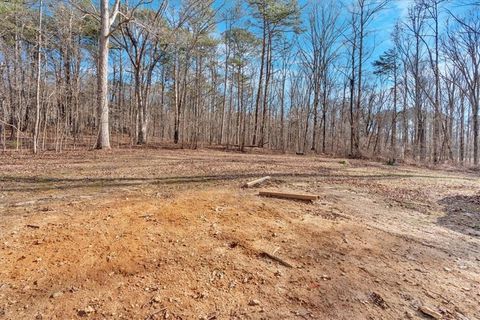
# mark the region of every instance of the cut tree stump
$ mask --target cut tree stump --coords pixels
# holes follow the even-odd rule
[[[268,191],[260,191],[259,194],[260,196],[271,197],[279,198],[296,200],[309,201],[313,201],[318,199],[319,197],[318,195],[308,194],[292,193],[288,192]]]
[[[266,176],[246,183],[242,186],[245,188],[250,188],[258,185],[266,181],[271,179],[271,177],[270,176]]]

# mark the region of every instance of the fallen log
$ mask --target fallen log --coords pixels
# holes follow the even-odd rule
[[[320,197],[317,195],[307,194],[291,193],[287,192],[267,191],[260,191],[259,194],[260,196],[271,197],[279,198],[296,200],[309,201],[313,201],[318,199]]]
[[[250,188],[258,185],[272,178],[270,176],[266,176],[246,183],[242,186],[245,188]]]

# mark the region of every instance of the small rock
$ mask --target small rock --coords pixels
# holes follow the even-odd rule
[[[156,303],[160,303],[161,302],[161,298],[158,294],[157,296],[154,296],[152,300],[152,301]]]
[[[78,315],[82,317],[88,316],[90,313],[94,313],[95,311],[94,307],[88,306],[83,309],[79,309],[78,311]]]
[[[95,309],[93,307],[89,306],[88,305],[85,309],[85,310],[87,313],[91,313],[95,312]]]
[[[375,292],[371,292],[370,295],[370,297],[373,303],[378,306],[382,308],[382,309],[386,309],[388,306],[386,302],[381,295]]]
[[[249,301],[248,305],[251,306],[256,306],[260,305],[260,302],[258,300],[254,299],[253,299]]]
[[[56,299],[54,298],[58,298],[62,296],[63,294],[63,292],[61,291],[56,292],[52,293],[50,297]]]

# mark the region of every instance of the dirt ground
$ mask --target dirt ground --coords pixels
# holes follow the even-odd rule
[[[480,181],[478,172],[446,168],[433,170],[408,166],[393,167],[376,163],[309,156],[244,154],[207,150],[138,149],[109,152],[72,152],[61,155],[47,154],[34,158],[28,155],[0,156],[0,319],[407,319],[427,319],[426,311],[439,319],[480,319]],[[308,192],[320,195],[320,200],[310,203],[258,197],[258,189]],[[242,183],[269,174],[273,179],[259,188],[241,189]],[[287,264],[270,259],[264,252],[279,258]]]

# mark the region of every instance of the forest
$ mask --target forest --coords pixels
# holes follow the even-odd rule
[[[480,3],[473,1],[415,0],[364,0],[340,1],[254,0],[220,1],[208,0],[156,1],[148,0],[126,1],[49,0],[27,1],[15,0],[1,2],[0,67],[0,144],[3,151],[30,150],[34,152],[131,146],[166,142],[193,149],[206,146],[218,146],[243,151],[247,148],[260,148],[284,152],[315,153],[384,160],[390,163],[405,161],[478,165],[478,114],[480,94]],[[404,10],[385,28],[385,15]]]

